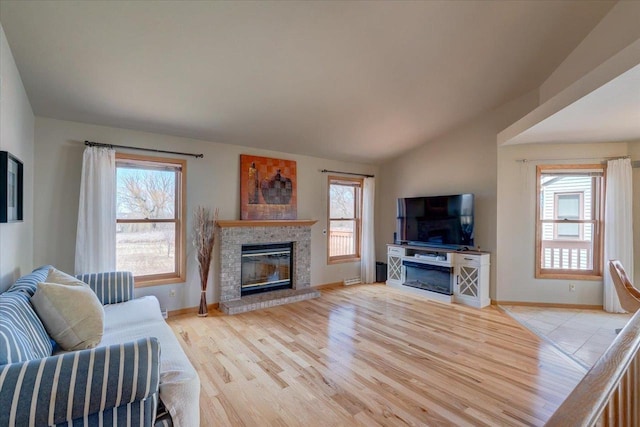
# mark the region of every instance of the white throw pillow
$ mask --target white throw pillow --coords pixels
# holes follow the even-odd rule
[[[64,285],[79,286],[89,286],[86,283],[68,274],[56,269],[52,267],[49,270],[47,278],[44,282]]]
[[[80,350],[94,347],[101,341],[104,331],[104,311],[102,305],[92,290],[86,285],[71,286],[54,283],[38,283],[36,292],[31,300],[35,310],[50,336],[58,343],[63,350]]]

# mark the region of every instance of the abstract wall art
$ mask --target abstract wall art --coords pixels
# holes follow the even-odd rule
[[[240,155],[241,171],[240,175],[241,207],[241,220],[288,220],[297,219],[297,174],[295,161],[247,155]]]

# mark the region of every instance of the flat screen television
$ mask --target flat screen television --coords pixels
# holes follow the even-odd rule
[[[423,197],[399,198],[397,204],[397,242],[417,245],[434,246],[458,249],[463,247],[470,248],[474,246],[474,194],[462,194],[458,195]]]

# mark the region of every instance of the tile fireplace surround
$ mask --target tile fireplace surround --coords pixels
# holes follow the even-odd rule
[[[226,314],[234,314],[314,298],[320,296],[319,292],[311,288],[310,279],[311,243],[311,226],[317,221],[307,220],[278,220],[256,221],[247,220],[233,221],[218,220],[218,241],[220,245],[220,260],[219,281],[221,291],[219,309]],[[293,242],[293,262],[292,289],[279,290],[241,297],[241,255],[242,245],[249,244],[284,243]]]

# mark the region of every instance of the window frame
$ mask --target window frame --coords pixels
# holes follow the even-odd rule
[[[175,215],[173,219],[118,219],[116,214],[116,224],[155,223],[175,223],[175,267],[173,272],[140,276],[134,276],[135,288],[169,284],[182,283],[186,282],[186,182],[187,164],[186,160],[173,158],[148,156],[116,152],[116,175],[119,165],[136,163],[142,166],[146,163],[163,164],[176,168],[179,172],[176,177],[176,190],[174,211]]]
[[[537,165],[536,170],[536,194],[535,233],[535,278],[542,279],[589,280],[602,280],[603,273],[604,206],[606,186],[606,165],[600,164],[567,164],[563,165]],[[565,170],[575,170],[577,175],[582,170],[594,170],[594,169],[603,171],[599,183],[594,183],[591,207],[592,211],[591,220],[584,219],[585,214],[583,204],[581,204],[581,220],[541,219],[541,202],[542,194],[541,175],[546,174],[551,174],[555,171]],[[557,224],[561,223],[593,224],[592,239],[593,243],[592,264],[592,269],[588,270],[568,269],[551,269],[542,267],[543,256],[542,252],[543,224],[548,223]],[[557,234],[555,225],[554,227],[554,241]],[[554,219],[558,208],[554,206]],[[564,193],[578,193],[578,191],[568,191]],[[584,227],[581,227],[581,238],[583,234]],[[565,239],[569,241],[576,241],[576,239]]]
[[[327,221],[328,225],[327,240],[327,264],[334,264],[359,261],[361,257],[361,235],[363,192],[364,178],[336,176],[328,176],[327,187]],[[354,221],[355,234],[354,238],[355,254],[331,256],[331,225],[332,221]],[[331,185],[346,185],[353,186],[356,190],[356,200],[354,200],[354,218],[331,218]]]

